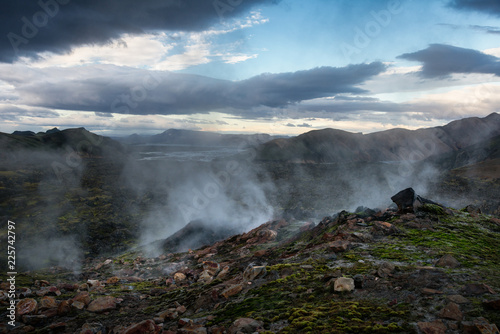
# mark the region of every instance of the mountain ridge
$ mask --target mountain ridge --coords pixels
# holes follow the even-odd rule
[[[261,145],[258,154],[258,159],[262,161],[307,162],[317,163],[324,162],[341,162],[422,160],[431,156],[458,150],[478,143],[485,139],[500,135],[500,114],[493,113],[484,118],[472,117],[454,121],[442,126],[412,130],[398,128],[367,134],[353,133],[336,129],[329,129],[315,130],[287,139],[275,139]]]

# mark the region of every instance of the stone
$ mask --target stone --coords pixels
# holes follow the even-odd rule
[[[393,264],[389,262],[385,262],[381,263],[377,270],[377,275],[382,278],[388,277],[388,276],[394,272],[395,268],[394,264]]]
[[[197,324],[190,324],[182,328],[178,329],[177,333],[182,334],[207,334],[207,328],[201,325]]]
[[[85,308],[85,304],[83,302],[77,301],[72,301],[74,302],[70,305],[74,308],[78,310],[83,310]]]
[[[470,301],[466,298],[461,295],[451,295],[447,297],[448,300],[455,303],[459,304],[463,304],[470,303]]]
[[[217,263],[213,261],[203,261],[203,269],[208,272],[211,276],[215,276],[216,274],[220,269],[220,265]]]
[[[17,303],[16,310],[17,315],[20,316],[32,314],[36,313],[36,312],[38,308],[38,304],[36,300],[31,298],[27,298],[21,300]]]
[[[150,319],[151,320],[145,320],[139,323],[130,326],[125,329],[121,334],[158,334],[162,332],[162,328],[161,327],[156,325],[155,321]]]
[[[329,245],[330,250],[331,250],[336,253],[343,252],[347,251],[348,250],[350,246],[350,242],[345,240],[336,240],[338,241],[334,241],[331,243]]]
[[[69,301],[68,300],[64,300],[60,302],[57,309],[57,314],[61,316],[68,314],[71,310],[71,305]]]
[[[349,291],[353,291],[355,288],[354,279],[350,278],[340,277],[335,280],[334,285],[334,291],[339,292]]]
[[[254,319],[250,318],[240,318],[236,320],[235,320],[231,326],[228,330],[228,334],[232,334],[243,333],[247,334],[254,333],[263,329],[263,323]]]
[[[258,276],[262,276],[266,274],[267,272],[266,267],[264,266],[248,266],[245,270],[243,274],[243,279],[247,281],[251,281],[258,277]]]
[[[485,301],[483,302],[483,306],[488,309],[499,310],[500,310],[500,299],[496,299],[498,300]]]
[[[41,299],[39,305],[41,310],[42,309],[48,309],[57,308],[58,306],[57,300],[54,297],[46,296]]]
[[[94,323],[85,323],[82,327],[80,331],[80,334],[89,334],[102,333],[106,333],[106,327],[102,325],[103,324],[96,322],[92,322]]]
[[[413,212],[414,207],[414,203],[416,199],[416,195],[415,191],[411,188],[407,188],[399,192],[390,198],[397,205],[399,212],[402,212],[409,213]]]
[[[108,278],[106,281],[107,284],[117,284],[120,280],[117,276],[113,276],[113,277]]]
[[[166,311],[163,312],[158,315],[158,317],[164,319],[174,319],[178,318],[178,313],[175,308],[171,308]]]
[[[186,275],[182,273],[178,272],[174,274],[174,280],[177,282],[184,282],[186,279]]]
[[[229,266],[225,266],[218,274],[216,277],[218,279],[222,279],[226,277],[229,272],[230,268]]]
[[[198,281],[206,284],[210,283],[213,279],[213,277],[210,273],[209,271],[205,270],[199,275]]]
[[[446,307],[439,312],[439,316],[442,318],[458,321],[461,321],[463,318],[463,314],[460,310],[459,306],[455,303],[454,302],[450,302],[445,306]]]
[[[87,307],[91,302],[91,298],[88,292],[86,291],[85,291],[78,293],[72,300],[73,302],[78,301],[84,303]]]
[[[478,295],[487,294],[485,293],[495,294],[495,293],[488,285],[484,284],[466,284],[463,289],[465,294],[468,295]]]
[[[436,321],[428,322],[418,322],[417,325],[420,330],[423,334],[445,334],[447,329],[446,325],[440,320],[434,320]]]
[[[392,224],[387,222],[381,221],[375,221],[373,224],[372,233],[375,235],[392,235],[398,233],[399,233],[399,229]]]
[[[87,309],[88,311],[96,313],[105,312],[116,308],[116,298],[111,296],[103,296],[105,297],[100,297],[90,303]]]
[[[237,294],[243,290],[243,285],[241,284],[235,284],[237,285],[233,285],[225,289],[221,294],[224,298],[228,299],[228,298]]]
[[[181,305],[177,307],[176,310],[177,312],[181,314],[185,313],[187,309],[186,308],[185,306]]]
[[[451,255],[450,254],[446,254],[437,261],[435,265],[437,267],[452,268],[456,268],[460,266],[460,262]]]

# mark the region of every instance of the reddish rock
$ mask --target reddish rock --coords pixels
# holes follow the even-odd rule
[[[88,311],[97,313],[104,312],[111,310],[116,308],[116,298],[111,296],[105,296],[99,298],[95,300],[90,303],[87,309]]]
[[[76,301],[84,303],[87,307],[91,302],[91,298],[88,292],[87,291],[83,291],[79,293],[72,299],[72,301]]]
[[[23,299],[18,302],[16,308],[16,312],[18,316],[27,315],[36,313],[37,309],[38,309],[38,305],[35,299],[29,298],[25,298],[27,299]]]
[[[68,314],[71,310],[71,305],[69,301],[68,300],[64,300],[59,303],[57,310],[58,315],[60,315],[60,316]]]
[[[107,279],[106,283],[109,284],[116,284],[118,283],[120,279],[116,276],[112,277],[111,277]]]
[[[344,252],[348,250],[350,246],[350,242],[345,240],[338,240],[329,244],[329,248],[334,252],[338,253],[339,252]]]
[[[103,324],[96,322],[92,322],[94,323],[85,323],[82,327],[80,331],[80,334],[90,334],[105,333],[106,331],[106,327],[102,325]]]
[[[181,305],[177,307],[176,310],[177,312],[181,314],[185,313],[187,309],[186,308],[185,306]]]
[[[219,273],[216,278],[218,279],[222,279],[226,277],[229,272],[230,268],[229,266],[225,266]]]
[[[260,251],[256,251],[254,254],[255,257],[262,257],[266,255],[267,251],[268,250],[258,250]]]
[[[241,284],[236,284],[238,285],[233,285],[224,290],[221,294],[221,295],[227,299],[232,296],[236,295],[237,294],[243,290],[243,285]]]
[[[447,329],[446,325],[440,320],[434,320],[436,321],[428,322],[418,322],[417,325],[421,332],[425,334],[445,334]]]
[[[392,235],[398,233],[399,231],[395,226],[387,222],[381,221],[375,221],[372,230],[373,234],[378,235],[382,234],[383,235]]]
[[[463,289],[466,295],[479,295],[487,293],[494,294],[496,293],[487,285],[485,284],[467,284]]]
[[[461,321],[463,318],[463,314],[460,310],[459,306],[455,303],[451,302],[449,302],[445,307],[439,314],[440,317],[443,318],[457,321]]]
[[[152,320],[146,320],[139,323],[130,326],[125,329],[121,334],[158,334],[162,332],[162,331],[161,327],[157,326],[155,322]]]
[[[197,324],[190,324],[185,327],[178,329],[177,333],[182,334],[207,334],[207,328],[201,325]]]
[[[78,285],[77,284],[61,283],[57,285],[57,288],[60,290],[72,291],[76,291],[78,289]]]
[[[203,269],[208,272],[211,276],[215,276],[215,274],[219,271],[220,267],[221,266],[217,263],[213,261],[203,261]]]
[[[263,323],[260,321],[255,320],[250,318],[240,318],[233,322],[232,326],[228,329],[228,334],[245,333],[253,333],[263,329]]]
[[[53,297],[46,296],[41,299],[39,305],[41,310],[42,309],[48,309],[57,308],[58,306],[57,300]]]
[[[163,312],[158,315],[159,318],[166,319],[175,319],[178,317],[178,313],[175,308],[171,308],[166,311]]]
[[[451,255],[450,254],[446,254],[437,261],[435,265],[436,267],[455,268],[459,267],[460,266],[460,262]]]

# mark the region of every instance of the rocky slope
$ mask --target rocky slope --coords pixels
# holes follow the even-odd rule
[[[416,130],[394,129],[364,135],[359,133],[354,133],[333,129],[316,130],[288,139],[276,139],[262,145],[259,152],[258,158],[263,161],[298,162],[341,162],[408,161],[422,160],[431,156],[456,151],[490,138],[500,135],[500,114],[494,113],[484,118],[475,117],[454,121],[444,126]]]
[[[497,245],[500,234],[500,219],[483,215],[470,208],[462,211],[448,209],[439,205],[418,203],[411,200],[400,208],[405,212],[388,209],[377,212],[361,207],[352,213],[344,211],[316,222],[270,221],[253,230],[198,249],[179,253],[165,251],[157,258],[146,258],[140,249],[114,257],[87,260],[78,274],[59,267],[17,275],[15,288],[16,308],[15,328],[2,322],[1,332],[26,333],[302,333],[498,333],[500,301],[500,251]],[[0,284],[1,317],[8,320],[9,284],[4,275]]]

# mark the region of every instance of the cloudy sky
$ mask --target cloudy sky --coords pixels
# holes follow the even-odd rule
[[[495,0],[120,0],[0,0],[0,132],[23,130],[44,131],[53,127],[65,128],[82,126],[105,135],[154,134],[169,128],[180,128],[224,132],[256,132],[291,135],[326,127],[366,133],[395,127],[416,128],[441,125],[455,119],[473,116],[482,117],[500,110],[500,2]]]

